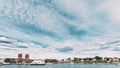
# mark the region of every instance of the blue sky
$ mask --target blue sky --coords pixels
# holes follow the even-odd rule
[[[55,58],[76,57],[89,57],[96,56],[96,55],[105,57],[106,56],[110,56],[114,57],[115,56],[120,56],[119,54],[120,48],[120,13],[120,4],[119,6],[120,1],[118,0],[66,0],[16,0],[0,0],[0,56],[3,57],[17,57],[18,52],[19,53],[23,53],[23,54],[27,53],[31,54],[31,58],[46,58],[46,57],[51,58]],[[40,56],[37,55],[42,55]]]

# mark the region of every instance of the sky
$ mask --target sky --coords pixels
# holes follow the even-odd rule
[[[96,56],[109,57],[120,57],[120,5],[120,0],[0,0],[0,56],[1,58],[10,57],[17,57],[18,52],[19,53],[25,54],[29,53],[31,58],[58,58],[56,59],[71,57],[92,57]]]

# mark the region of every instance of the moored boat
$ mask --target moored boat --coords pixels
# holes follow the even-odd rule
[[[45,65],[45,61],[43,60],[35,60],[31,63],[29,64],[31,65]]]

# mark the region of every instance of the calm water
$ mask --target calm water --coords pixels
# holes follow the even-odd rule
[[[49,65],[42,66],[38,65],[40,66],[37,66],[33,65],[35,66],[31,65],[6,65],[0,66],[0,68],[120,68],[120,66],[112,65],[96,64],[47,64]]]

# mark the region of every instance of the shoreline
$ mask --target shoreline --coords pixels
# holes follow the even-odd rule
[[[73,64],[69,63],[55,63],[57,64],[53,63],[49,64],[46,63],[45,65],[52,65],[63,64],[63,65],[66,64],[72,65],[81,64],[87,65],[88,64],[94,65],[98,64],[111,65],[116,65],[112,63],[107,64],[109,63],[94,63],[96,64],[92,63],[71,63]],[[1,64],[4,65],[32,65],[30,64]]]

